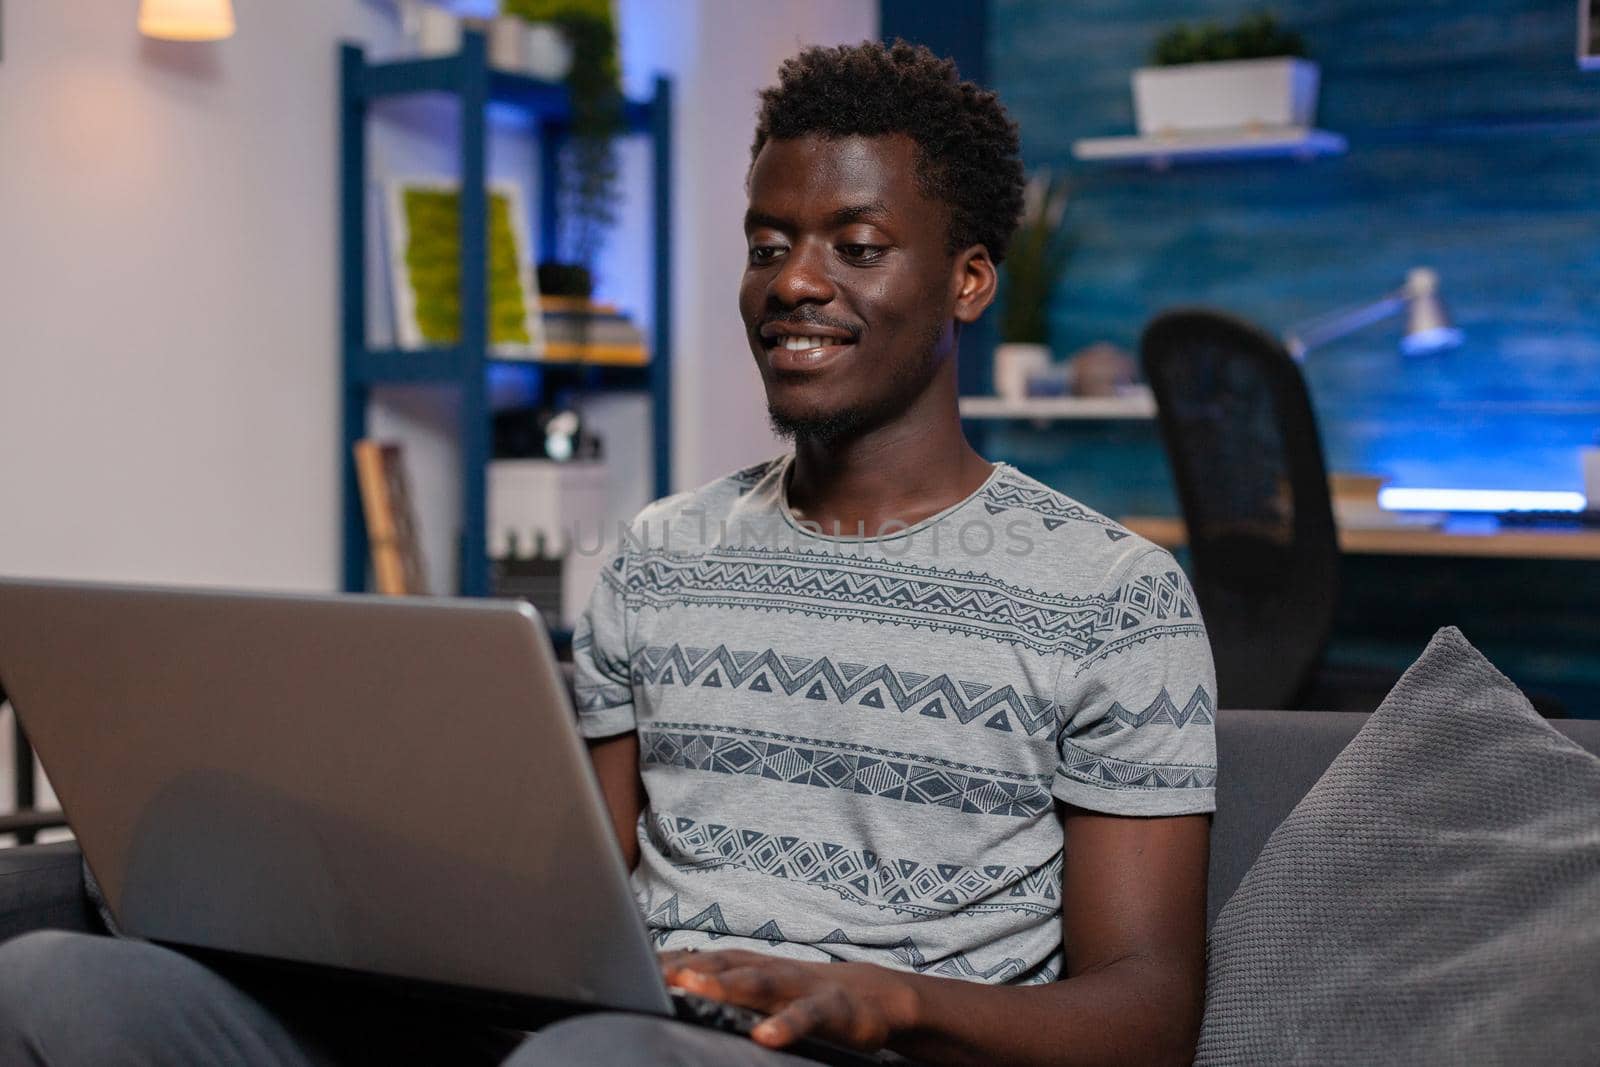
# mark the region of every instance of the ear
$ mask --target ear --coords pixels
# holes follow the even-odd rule
[[[953,301],[953,316],[958,323],[967,324],[975,322],[994,300],[997,287],[997,269],[984,245],[978,244],[963,250],[955,255],[952,279]]]

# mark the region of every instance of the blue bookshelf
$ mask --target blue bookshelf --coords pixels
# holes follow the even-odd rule
[[[340,189],[342,403],[341,464],[343,589],[354,592],[366,590],[370,556],[351,446],[366,435],[372,389],[385,385],[420,384],[456,390],[460,396],[462,511],[459,517],[458,578],[461,595],[482,596],[491,590],[486,531],[486,482],[492,442],[487,380],[491,369],[526,375],[532,393],[542,399],[565,390],[627,390],[650,396],[654,492],[659,497],[670,492],[671,480],[671,83],[657,77],[650,99],[625,101],[625,136],[644,137],[652,144],[653,314],[650,363],[639,367],[495,359],[488,351],[486,255],[486,108],[492,103],[518,108],[528,116],[538,139],[541,194],[537,221],[540,249],[553,249],[560,224],[558,155],[570,132],[571,105],[565,86],[489,68],[484,35],[468,31],[455,55],[371,63],[358,45],[342,45],[340,99],[341,178]],[[370,103],[385,97],[420,93],[450,93],[460,104],[459,172],[461,183],[461,340],[457,345],[416,350],[369,346],[367,324],[366,126]]]

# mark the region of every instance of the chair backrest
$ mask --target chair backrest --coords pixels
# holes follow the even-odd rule
[[[1141,343],[1143,370],[1156,398],[1161,432],[1185,520],[1196,592],[1210,635],[1218,673],[1219,701],[1230,707],[1277,708],[1294,706],[1317,664],[1331,628],[1338,583],[1339,551],[1323,455],[1306,385],[1294,361],[1275,338],[1245,321],[1204,308],[1180,308],[1161,313],[1146,328]]]

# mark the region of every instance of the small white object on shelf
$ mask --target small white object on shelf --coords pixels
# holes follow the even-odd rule
[[[530,76],[553,82],[562,81],[570,72],[574,59],[572,42],[553,24],[549,23],[524,23],[523,68]]]
[[[1343,154],[1347,147],[1346,139],[1337,133],[1307,127],[1289,126],[1285,127],[1255,127],[1176,133],[1153,136],[1128,136],[1080,139],[1073,144],[1074,157],[1085,161],[1140,162],[1161,170],[1172,163],[1247,158],[1286,157],[1308,159],[1319,156]]]
[[[608,520],[616,522],[610,508],[610,479],[607,464],[597,461],[558,462],[541,459],[496,459],[489,464],[487,482],[487,549],[492,558],[535,556],[535,546],[543,546],[543,556],[562,559],[562,624],[572,626],[615,547],[614,530],[606,528]],[[603,538],[610,550],[601,550]]]
[[[1137,131],[1145,137],[1233,128],[1310,126],[1314,124],[1320,73],[1316,63],[1300,58],[1284,57],[1190,63],[1141,68],[1132,74]]]
[[[462,28],[460,19],[452,12],[420,0],[401,0],[401,13],[402,29],[417,56],[432,57],[454,54],[460,49]]]
[[[505,71],[521,72],[525,65],[525,23],[518,17],[500,15],[488,20],[487,48],[490,66]]]
[[[1585,491],[1585,508],[1590,511],[1600,511],[1600,444],[1580,449],[1581,462]]]
[[[1051,361],[1051,351],[1047,345],[1034,343],[1006,342],[996,347],[993,360],[995,390],[999,397],[1009,400],[1021,400],[1027,396],[1028,380],[1049,369]]]
[[[1080,397],[1076,396],[1032,397],[1016,400],[995,396],[968,396],[960,398],[960,417],[971,419],[1003,419],[1045,421],[1082,419],[1089,420],[1148,420],[1155,417],[1156,409],[1154,398],[1147,388],[1137,388],[1115,397]]]

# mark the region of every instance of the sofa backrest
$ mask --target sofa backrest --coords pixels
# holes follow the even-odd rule
[[[1217,811],[1213,821],[1208,889],[1208,929],[1261,851],[1271,833],[1309,791],[1366,720],[1366,713],[1315,711],[1264,711],[1222,710],[1217,717],[1218,774]],[[1549,724],[1589,751],[1600,754],[1600,720],[1555,720]]]

